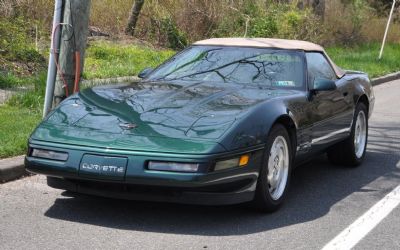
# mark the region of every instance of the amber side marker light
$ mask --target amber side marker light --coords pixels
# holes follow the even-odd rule
[[[249,158],[249,155],[242,155],[239,160],[239,166],[242,167],[246,166],[248,164],[250,156]]]
[[[250,157],[250,155],[242,155],[242,156],[226,160],[216,162],[216,164],[214,168],[214,171],[222,170],[231,168],[244,167],[248,164]]]

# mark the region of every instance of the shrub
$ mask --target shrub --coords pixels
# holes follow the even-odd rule
[[[324,35],[324,43],[328,45],[335,44],[340,44],[348,46],[356,44],[364,40],[362,29],[370,23],[369,19],[373,19],[374,15],[373,10],[368,6],[366,0],[332,0],[329,5],[325,17],[325,23],[327,30]]]
[[[279,30],[279,37],[284,38],[291,39],[306,40],[319,43],[321,40],[321,36],[325,31],[324,25],[321,25],[321,19],[314,14],[311,9],[297,10],[292,4],[285,12],[278,16]]]
[[[250,22],[251,27],[248,36],[253,37],[271,37],[275,36],[278,32],[279,30],[276,18],[272,16],[261,16],[263,17],[258,17],[254,19]]]
[[[158,32],[159,35],[161,40],[166,40],[167,42],[166,43],[167,47],[175,50],[177,49],[181,49],[185,48],[188,44],[188,42],[186,34],[178,28],[175,22],[169,18],[164,18],[159,21],[160,26],[159,24],[160,29]]]
[[[34,49],[31,44],[31,40],[27,34],[28,32],[26,29],[26,23],[20,18],[15,19],[12,21],[1,17],[0,22],[0,38],[1,36],[0,43],[1,53],[2,57],[11,60],[16,60],[27,59],[26,56],[28,54],[34,54]]]
[[[236,18],[227,18],[219,28],[219,31],[223,31],[221,36],[241,36],[245,35],[246,25],[248,30],[247,36],[252,37],[272,37],[307,40],[319,42],[320,38],[319,34],[324,30],[321,26],[319,18],[309,9],[298,9],[296,3],[288,4],[278,4],[268,0],[266,6],[264,1],[252,2],[251,1],[241,7],[244,9],[237,9]]]
[[[29,33],[26,22],[21,18],[15,18],[11,20],[4,18],[0,18],[0,86],[9,87],[12,85],[21,85],[14,77],[30,75],[31,73],[44,68],[46,60],[40,53],[36,51]]]
[[[302,7],[307,6],[312,8],[312,4],[298,4],[314,1],[259,0],[146,0],[139,18],[136,35],[140,39],[149,41],[155,44],[176,49],[180,49],[191,42],[211,37],[229,37],[246,35],[252,37],[275,37],[308,40],[326,45],[335,44],[353,45],[363,41],[378,41],[382,39],[384,27],[392,0],[335,0],[325,1],[326,5],[324,18],[315,15],[311,9]],[[16,28],[21,29],[26,33],[25,37],[31,42],[32,30],[37,23],[40,36],[48,40],[51,29],[51,22],[54,0],[0,0],[0,16],[9,21],[7,28],[14,22],[18,24]],[[92,2],[90,24],[109,34],[114,37],[121,37],[125,28],[133,0],[97,0]],[[400,39],[399,26],[395,14],[395,22],[389,36],[389,41],[396,41]],[[37,57],[28,45],[28,51],[13,56],[24,60]],[[4,45],[0,43],[0,57],[5,54]],[[5,38],[4,31],[0,30],[0,36]],[[6,28],[11,34],[16,30]],[[22,41],[21,37],[13,38]]]

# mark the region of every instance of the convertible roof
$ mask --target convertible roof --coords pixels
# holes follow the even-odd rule
[[[249,47],[272,48],[283,49],[296,50],[311,51],[315,51],[323,53],[329,61],[333,68],[338,78],[344,77],[345,71],[343,70],[334,63],[326,53],[323,47],[319,45],[310,42],[297,40],[276,39],[268,38],[213,38],[209,39],[200,41],[194,43],[194,45],[200,45],[223,46],[228,46]]]

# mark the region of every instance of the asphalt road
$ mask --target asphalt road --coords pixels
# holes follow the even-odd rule
[[[317,158],[310,163],[295,170],[290,193],[285,206],[279,211],[273,214],[259,214],[243,206],[208,207],[123,201],[84,196],[69,197],[67,193],[46,187],[44,176],[35,176],[0,185],[0,249],[34,249],[38,248],[57,249],[114,249],[118,248],[133,249],[320,249],[324,246],[400,184],[400,80],[377,86],[375,90],[377,100],[374,113],[370,121],[370,136],[365,163],[360,168],[350,169],[331,165],[325,157]],[[400,249],[400,207],[397,207],[356,245],[354,249]]]

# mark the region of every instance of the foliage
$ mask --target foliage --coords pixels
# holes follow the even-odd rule
[[[91,10],[90,25],[100,28],[103,32],[114,35],[122,34],[125,32],[125,28],[128,21],[129,14],[132,6],[133,1],[123,0],[96,0],[91,3]]]
[[[194,41],[210,37],[241,36],[258,36],[303,39],[328,45],[335,44],[355,44],[364,40],[379,42],[382,37],[381,19],[386,19],[392,0],[334,0],[326,1],[326,11],[323,19],[313,13],[312,4],[306,4],[314,1],[304,0],[195,0],[146,0],[137,24],[136,37],[150,42],[158,46],[168,47],[174,49],[179,49]],[[54,0],[9,0],[0,2],[0,15],[13,21],[15,17],[23,19],[28,33],[32,34],[32,29],[35,24],[39,26],[40,37],[48,39],[50,32],[52,11]],[[91,25],[114,37],[123,36],[133,1],[129,0],[97,0],[92,2],[91,13]],[[392,42],[400,39],[400,33],[396,33],[388,38]],[[399,29],[400,24],[395,24],[394,30]],[[373,24],[373,30],[365,28]]]
[[[362,38],[361,37],[361,32],[363,24],[364,24],[367,17],[367,13],[366,2],[365,0],[352,0],[350,6],[351,18],[351,22],[353,25],[353,40],[357,41]]]
[[[0,56],[4,59],[10,60],[14,60],[26,62],[42,62],[43,58],[35,49],[32,45],[31,39],[28,35],[29,33],[26,22],[22,19],[18,18],[10,20],[4,18],[0,18]]]
[[[298,9],[296,3],[288,4],[276,4],[269,0],[265,8],[265,2],[255,1],[250,1],[240,7],[242,9],[234,9],[232,13],[223,18],[219,25],[212,34],[217,37],[231,36],[264,37],[271,37],[308,40],[316,42],[320,42],[320,34],[324,32],[324,27],[320,25],[318,17],[312,13],[312,10],[307,8],[303,9]]]
[[[26,23],[22,18],[17,18],[10,20],[0,17],[0,88],[9,88],[15,86],[19,86],[26,85],[30,80],[32,73],[44,69],[46,61],[40,53],[36,51],[33,45],[32,39],[30,38]]]
[[[169,48],[176,50],[185,48],[188,44],[187,34],[178,28],[175,22],[170,18],[166,17],[159,20],[155,19],[152,20],[153,25],[149,33],[151,37],[157,37],[158,42],[164,45]]]
[[[251,25],[249,36],[252,37],[273,37],[279,32],[278,27],[277,20],[272,16],[261,16],[263,17],[258,17],[252,20]]]
[[[155,67],[175,53],[174,51],[153,49],[148,47],[129,44],[107,42],[103,41],[101,42],[95,42],[90,45],[87,51],[84,78],[88,79],[99,78],[104,78],[122,76],[137,75],[142,70],[147,67]]]
[[[282,14],[278,15],[278,23],[280,24],[279,31],[279,37],[284,38],[293,39],[314,41],[319,43],[321,40],[320,36],[325,32],[324,27],[321,23],[319,18],[313,13],[311,9],[298,10],[295,5],[292,4],[281,10]]]
[[[368,0],[369,5],[376,10],[379,15],[383,16],[387,16],[389,11],[390,10],[393,3],[393,0]],[[400,4],[397,0],[396,6],[397,8]],[[346,0],[348,1],[350,0]]]

